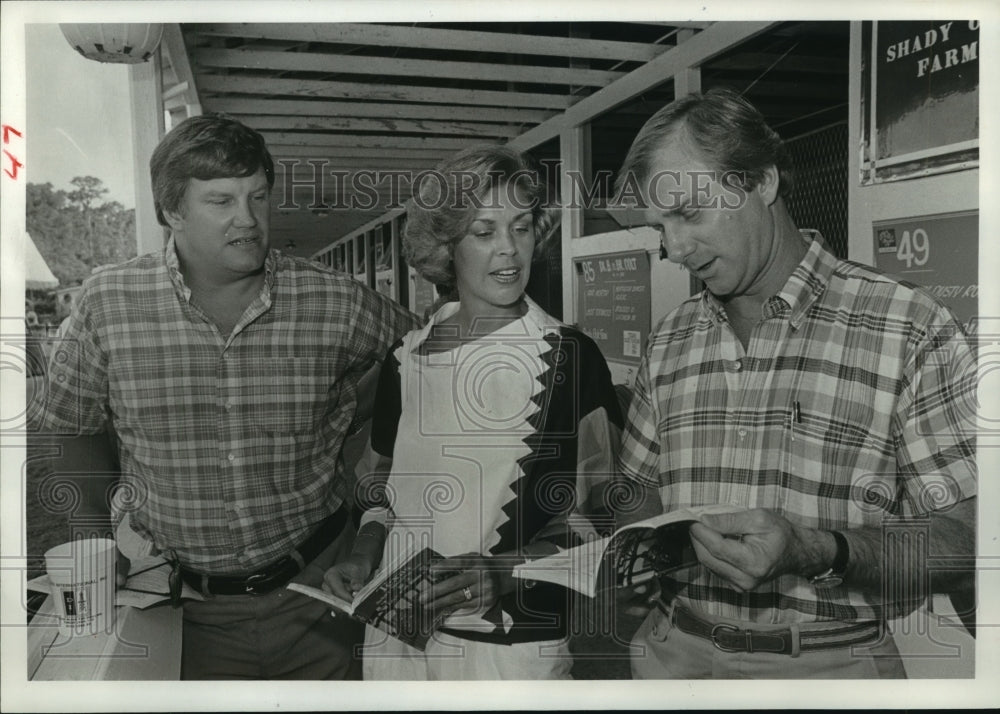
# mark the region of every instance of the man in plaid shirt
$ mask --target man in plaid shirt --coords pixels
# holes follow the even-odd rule
[[[114,433],[122,479],[132,497],[125,521],[118,526],[119,544],[138,539],[147,551],[163,553],[176,567],[172,590],[183,580],[206,598],[184,603],[182,678],[361,678],[353,649],[364,633],[347,618],[330,618],[328,606],[284,588],[291,579],[319,586],[326,569],[349,548],[353,531],[345,519],[348,491],[341,450],[357,411],[359,380],[397,338],[418,324],[406,310],[347,276],[269,248],[269,206],[274,177],[273,162],[260,134],[224,115],[205,115],[185,120],[161,141],[150,162],[158,221],[171,231],[164,251],[140,257],[91,277],[84,285],[61,344],[52,357],[43,431],[65,436],[63,464],[73,467],[92,459],[87,436]]]
[[[797,230],[782,199],[791,188],[790,160],[782,141],[753,106],[731,91],[682,97],[655,114],[637,136],[620,173],[618,191],[640,199],[647,223],[660,232],[665,255],[703,281],[706,289],[674,310],[654,329],[638,373],[618,466],[627,480],[657,491],[663,511],[720,503],[744,507],[734,514],[705,516],[689,529],[699,565],[661,576],[661,600],[636,634],[633,675],[645,678],[848,678],[906,676],[885,622],[914,610],[927,596],[927,558],[974,556],[976,365],[970,346],[950,313],[920,289],[892,280],[870,268],[835,258],[818,236]],[[969,585],[972,572],[932,570],[928,582],[936,593]]]

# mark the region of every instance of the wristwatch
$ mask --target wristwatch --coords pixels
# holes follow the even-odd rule
[[[810,582],[813,587],[823,589],[836,587],[842,584],[848,565],[850,554],[849,548],[846,538],[839,531],[830,531],[836,541],[836,553],[830,568],[810,578]]]

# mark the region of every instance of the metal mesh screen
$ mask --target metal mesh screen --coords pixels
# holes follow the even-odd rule
[[[795,172],[795,187],[787,203],[791,216],[800,228],[810,228],[820,230],[830,248],[838,257],[847,258],[848,197],[847,192],[848,156],[848,127],[845,121],[806,135],[786,141],[794,162]]]

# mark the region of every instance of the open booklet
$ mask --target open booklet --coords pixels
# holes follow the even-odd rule
[[[594,540],[550,556],[530,561],[515,567],[513,575],[522,579],[555,583],[592,597],[599,591],[608,588],[635,585],[658,575],[694,565],[697,561],[688,529],[701,515],[733,512],[745,510],[736,506],[721,504],[694,508],[680,509],[627,525],[617,530],[610,536]]]
[[[419,603],[419,596],[436,582],[455,574],[449,573],[430,574],[430,565],[444,556],[426,547],[411,555],[406,554],[393,565],[380,570],[372,580],[356,593],[354,599],[350,602],[318,588],[295,583],[288,584],[287,588],[319,600],[344,613],[381,630],[415,648],[424,650],[430,636],[445,618],[447,611],[433,612]]]

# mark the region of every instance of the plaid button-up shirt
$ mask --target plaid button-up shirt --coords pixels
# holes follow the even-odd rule
[[[213,574],[249,572],[286,555],[349,496],[344,476],[340,449],[356,412],[358,379],[399,336],[417,325],[414,317],[392,301],[325,267],[273,251],[266,258],[264,287],[229,335],[224,335],[193,302],[180,272],[172,238],[162,254],[148,254],[94,276],[85,283],[65,336],[51,360],[43,431],[73,435],[99,433],[110,423],[118,437],[123,481],[133,489],[131,525],[160,549],[174,549],[185,566]]]
[[[681,305],[656,326],[639,369],[618,465],[625,475],[659,491],[664,510],[718,503],[773,510],[802,527],[841,530],[881,524],[884,515],[918,516],[975,494],[975,358],[952,315],[922,291],[887,278],[868,267],[836,259],[817,238],[782,290],[767,302],[745,350],[728,323],[723,306],[707,291]],[[903,606],[845,586],[819,591],[798,575],[783,576],[743,594],[701,565],[677,572],[665,582],[682,603],[711,615],[765,623],[876,619],[895,616]]]

